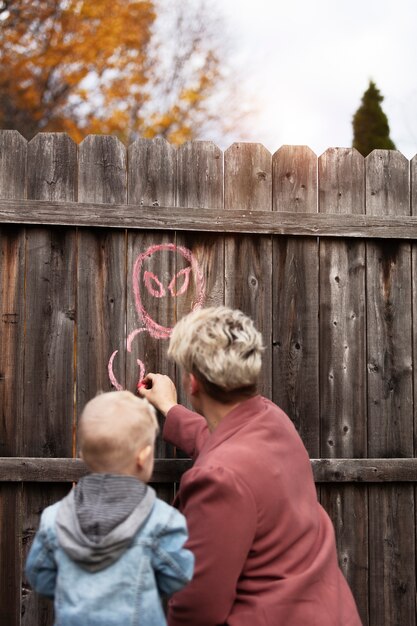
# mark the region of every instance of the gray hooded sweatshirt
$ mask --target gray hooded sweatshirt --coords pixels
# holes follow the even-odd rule
[[[134,477],[109,474],[91,474],[82,478],[76,486],[62,501],[57,513],[56,524],[57,538],[63,550],[82,567],[90,571],[98,571],[112,564],[129,546],[134,536],[147,519],[153,507],[156,496],[154,490]]]

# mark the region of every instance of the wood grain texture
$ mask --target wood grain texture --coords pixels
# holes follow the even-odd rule
[[[74,419],[74,363],[76,288],[76,234],[73,228],[48,229],[39,227],[27,229],[25,300],[26,312],[24,366],[24,383],[22,389],[24,396],[24,415],[22,445],[22,454],[30,456],[59,457],[72,456]],[[27,185],[28,197],[38,200],[55,201],[75,201],[77,192],[77,147],[65,134],[39,134],[28,145]],[[49,486],[43,490],[29,484],[22,494],[22,520],[23,562],[32,537],[39,523],[39,516],[46,503],[51,503],[64,495],[69,487]],[[53,622],[51,606],[31,591],[23,577],[22,588],[22,626],[50,626]]]
[[[393,240],[389,242],[367,242],[367,311],[368,333],[368,369],[369,455],[374,456],[408,456],[413,454],[412,360],[411,303],[411,253],[409,244]],[[399,152],[376,150],[366,160],[367,179],[366,184],[366,211],[372,214],[401,214],[408,215],[410,211],[408,162]]]
[[[21,493],[21,484],[9,484],[1,482],[0,487],[0,611],[0,623],[9,626],[20,626],[21,599],[22,589],[22,570],[23,562],[21,532],[22,517],[21,504],[22,500]]]
[[[318,244],[316,238],[311,239],[288,237],[274,237],[273,244],[273,399],[292,419],[310,455],[319,457],[318,316]],[[311,150],[302,146],[284,146],[273,155],[273,207],[278,219],[285,208],[315,215],[317,211],[317,158]]]
[[[56,458],[52,459],[42,458],[2,457],[0,461],[0,484],[12,482],[22,482],[63,483],[76,482],[82,477],[89,473],[84,461],[78,458]],[[190,468],[192,464],[191,459],[156,459],[152,482],[156,484],[178,482],[184,472]]]
[[[127,388],[135,391],[139,378],[138,358],[142,361],[146,372],[160,371],[174,378],[175,368],[167,358],[168,338],[158,339],[149,332],[145,315],[149,315],[152,321],[165,328],[171,328],[175,322],[175,303],[168,288],[176,269],[176,253],[168,247],[175,242],[175,233],[164,233],[150,231],[141,233],[128,232],[127,281],[127,336],[136,329],[144,330],[133,341],[130,353],[126,353],[127,363]],[[140,216],[142,203],[158,205],[175,205],[176,189],[176,150],[164,140],[154,141],[139,139],[129,149],[129,189],[128,202],[137,206],[136,210]],[[157,457],[166,456],[168,449],[160,437],[156,447]],[[145,273],[150,272],[155,278],[150,280],[151,292],[146,288]],[[135,278],[134,272],[135,264],[140,256],[143,256],[140,270]],[[157,290],[155,279],[160,281],[162,288],[155,297],[152,292],[153,287]],[[138,309],[138,303],[135,296],[135,288],[139,292],[143,310]],[[162,428],[162,416],[158,416],[160,420]]]
[[[177,254],[170,246],[175,243],[175,232],[155,232],[151,230],[144,232],[129,232],[127,242],[127,336],[136,329],[144,331],[136,335],[130,347],[125,346],[126,356],[126,387],[134,391],[140,378],[138,360],[142,362],[145,372],[161,372],[175,379],[175,364],[167,358],[168,336],[156,338],[149,323],[154,323],[164,328],[171,328],[175,322],[175,302],[168,287],[176,274]],[[129,147],[129,160],[128,175],[129,185],[128,203],[136,206],[138,218],[142,213],[141,205],[148,204],[157,207],[161,204],[175,206],[176,196],[177,154],[175,149],[164,140],[153,141],[140,139]],[[164,442],[161,435],[164,421],[163,415],[158,414],[160,429],[155,448],[156,458],[175,456],[175,451],[172,446]],[[157,484],[158,496],[170,503],[174,496],[174,484],[168,480],[168,484]],[[152,278],[148,283],[145,279],[147,271]],[[160,281],[161,290],[159,292],[155,281]],[[140,295],[141,304],[139,305],[135,291]],[[142,256],[139,270],[138,260]],[[153,288],[159,297],[153,295]]]
[[[320,245],[320,392],[321,414],[320,418],[322,442],[321,457],[359,457],[366,456],[366,423],[362,420],[366,413],[366,386],[365,267],[365,244],[360,242],[322,239]],[[333,149],[325,152],[319,159],[320,212],[325,213],[332,209],[337,197],[339,213],[365,212],[365,165],[363,157],[354,149]]]
[[[26,331],[24,365],[24,420],[22,454],[29,456],[72,456],[74,406],[74,332],[75,322],[76,242],[74,229],[58,229],[34,228],[27,232],[26,255]],[[76,193],[77,152],[75,144],[65,134],[53,133],[36,136],[28,145],[28,194],[30,198],[49,200],[74,200]]]
[[[369,547],[370,575],[369,606],[370,624],[377,626],[401,626],[405,624],[415,624],[416,617],[415,606],[415,555],[414,532],[414,488],[410,485],[385,485],[378,487],[369,485],[369,532],[370,536]]]
[[[129,205],[151,206],[153,210],[160,206],[170,207],[176,196],[176,150],[164,139],[157,138],[153,140],[139,139],[130,145],[128,150],[129,162],[128,177]],[[142,214],[136,207],[135,212],[140,220]]]
[[[417,427],[417,369],[416,365],[417,345],[417,331],[415,322],[417,318],[417,243],[414,241],[411,246],[412,264],[412,308],[413,330],[413,386],[414,394],[413,398],[414,412],[414,455],[416,455]],[[412,216],[417,216],[417,155],[410,162],[410,208]],[[414,552],[417,548],[417,485],[414,488],[414,509],[415,513],[414,524],[415,529],[414,536]]]
[[[223,155],[220,149],[211,142],[186,143],[178,149],[178,176],[177,205],[187,208],[190,215],[195,211],[194,206],[204,206],[204,211],[217,207],[223,207]],[[224,237],[219,235],[177,232],[176,241],[178,246],[182,246],[191,251],[201,274],[203,287],[201,293],[197,290],[187,290],[183,297],[176,299],[176,319],[179,320],[197,306],[215,306],[224,304]],[[177,383],[180,401],[190,407],[189,401],[186,397],[182,388],[181,373],[177,373]],[[195,284],[196,276],[192,276]]]
[[[191,211],[187,208],[145,205],[116,205],[87,203],[22,200],[0,200],[0,224],[26,224],[58,226],[66,225],[73,226],[144,230],[169,230],[174,226],[177,231],[290,235],[298,237],[341,237],[375,239],[398,239],[411,240],[417,238],[417,216],[396,217],[391,215],[383,216],[328,214],[315,214],[287,212],[273,213],[263,210],[231,210],[223,212],[222,207],[200,210],[196,207],[189,207],[196,210]]]
[[[15,456],[21,454],[23,422],[23,394],[17,391],[23,388],[23,366],[25,315],[24,290],[25,278],[25,227],[10,225],[0,228],[0,405],[1,409],[0,432],[0,454],[6,456]],[[0,485],[0,623],[10,626],[20,626],[21,582],[22,556],[21,529],[22,518],[21,509],[21,485]],[[20,200],[26,197],[26,166],[27,142],[17,131],[5,131],[0,133],[0,198]]]
[[[27,142],[16,130],[2,130],[0,133],[0,181],[1,199],[20,200],[26,198],[26,166]]]
[[[261,394],[272,399],[272,239],[268,236],[260,236],[255,239],[246,235],[234,236],[225,236],[225,304],[230,307],[240,309],[252,318],[257,329],[262,333],[265,349],[259,387]],[[255,211],[264,208],[272,209],[272,156],[263,145],[235,143],[224,154],[224,203],[225,211],[238,209]]]
[[[24,295],[25,271],[25,228],[11,225],[0,228],[0,397],[0,404],[3,416],[0,440],[0,454],[5,455],[15,455],[21,453],[22,431],[23,396],[15,390],[21,388],[23,383],[23,363],[25,315]],[[21,199],[26,196],[26,166],[27,142],[15,131],[0,132],[0,198]]]
[[[366,387],[366,334],[365,243],[354,240],[339,240],[322,238],[320,242],[320,433],[321,444],[320,457],[365,457],[367,452]],[[367,491],[350,485],[332,486],[321,488],[321,502],[330,515],[335,528],[340,565],[350,585],[364,625],[369,623],[368,606],[368,522],[367,518],[368,502]],[[365,213],[365,159],[354,149],[329,149],[319,159],[319,211],[325,213],[337,207],[339,214]]]
[[[417,482],[417,458],[383,459],[333,459],[311,459],[311,463],[315,481],[319,483],[411,483]],[[81,459],[73,458],[55,458],[1,457],[0,462],[0,483],[15,482],[74,482],[89,472]],[[178,482],[183,472],[189,469],[193,462],[189,459],[176,459],[164,458],[155,460],[155,470],[151,481],[156,483],[172,481]]]
[[[413,455],[412,357],[411,306],[411,253],[409,244],[393,240],[384,244],[380,242],[367,242],[367,268],[368,422],[368,452],[369,456],[397,457]],[[415,618],[415,591],[414,496],[412,487],[398,489],[387,485],[378,490],[369,489],[370,569],[369,612],[371,626],[412,623]],[[366,212],[372,214],[410,215],[409,183],[409,169],[407,160],[398,152],[376,150],[366,158]]]
[[[126,235],[124,231],[93,229],[81,229],[77,234],[77,413],[78,417],[86,403],[100,391],[109,391],[111,387],[107,366],[112,352],[118,348],[125,331],[126,317]],[[78,186],[78,197],[80,202],[124,203],[127,199],[127,158],[125,146],[115,137],[96,135],[87,138],[79,145]],[[119,350],[115,364],[120,382],[125,385],[125,350]]]

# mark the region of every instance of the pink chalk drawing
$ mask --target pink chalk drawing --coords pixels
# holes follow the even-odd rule
[[[170,297],[177,298],[185,294],[193,283],[196,294],[191,305],[191,310],[197,310],[203,306],[205,295],[205,283],[203,274],[195,257],[189,249],[175,244],[158,244],[151,246],[143,253],[138,256],[134,264],[132,278],[135,307],[138,315],[144,325],[130,332],[126,339],[126,346],[127,352],[131,353],[133,340],[141,333],[146,332],[156,340],[166,339],[170,337],[173,328],[169,326],[163,326],[153,319],[143,303],[142,293],[143,285],[150,297],[160,300]],[[162,279],[143,266],[156,252],[165,252],[177,254],[189,264],[176,272],[165,286]],[[118,390],[122,390],[123,386],[119,383],[114,372],[114,361],[119,350],[115,350],[110,357],[108,364],[108,373],[111,384]],[[145,364],[140,358],[136,362],[139,368],[139,374],[138,383],[145,377]]]

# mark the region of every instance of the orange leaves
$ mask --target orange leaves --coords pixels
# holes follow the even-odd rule
[[[134,59],[145,59],[145,49],[149,42],[155,15],[152,2],[125,0],[39,0],[31,2],[27,0],[11,0],[8,11],[0,24],[0,87],[8,104],[7,108],[0,103],[0,126],[16,127],[13,117],[19,120],[23,134],[31,135],[41,129],[50,130],[59,126],[75,135],[74,128],[78,127],[86,132],[97,125],[91,113],[94,108],[102,109],[96,120],[106,120],[106,126],[112,128],[109,120],[113,117],[116,129],[126,116],[114,111],[115,103],[128,95],[130,86],[145,81],[144,62],[135,63]],[[90,108],[84,121],[81,104],[88,101]],[[106,117],[106,107],[112,109]]]
[[[152,137],[162,136],[174,143],[181,143],[196,136],[204,117],[209,118],[207,101],[220,75],[218,59],[214,52],[218,47],[207,30],[208,18],[201,11],[199,0],[9,0],[7,10],[2,11],[0,17],[0,128],[15,128],[28,138],[43,130],[68,132],[77,142],[90,133],[107,133],[116,135],[126,142],[138,136]],[[171,24],[171,30],[163,31],[167,24]]]

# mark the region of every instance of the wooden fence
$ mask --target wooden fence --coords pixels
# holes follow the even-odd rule
[[[365,160],[355,150],[330,148],[319,158],[306,147],[283,146],[272,156],[261,144],[235,144],[223,153],[211,142],[192,142],[177,149],[161,140],[140,140],[127,148],[114,137],[90,135],[78,147],[64,134],[38,134],[29,144],[15,131],[0,132],[0,411],[0,623],[5,626],[44,626],[52,624],[52,607],[31,591],[21,570],[42,509],[65,494],[86,469],[77,458],[77,416],[87,400],[112,384],[134,390],[141,368],[179,376],[166,356],[169,330],[178,318],[195,306],[225,303],[251,314],[267,343],[261,391],[287,411],[298,429],[311,456],[319,497],[334,521],[341,566],[350,583],[366,626],[407,626],[416,624],[415,422],[417,266],[417,158],[410,162],[396,151],[374,151]],[[160,495],[168,500],[189,461],[159,440],[154,481]]]

